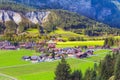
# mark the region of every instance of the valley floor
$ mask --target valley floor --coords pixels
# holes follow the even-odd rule
[[[17,51],[19,50],[12,51],[12,50],[10,51],[0,50],[0,73],[3,74],[11,76],[15,78],[15,79],[12,80],[14,80],[17,78],[19,80],[53,80],[54,78],[54,72],[56,67],[59,62],[60,61],[46,62],[36,63],[34,64],[28,61],[24,61],[20,58],[22,58],[22,56],[27,55],[39,55],[39,53],[35,53],[35,51],[29,50],[25,50],[24,49]],[[86,69],[90,67],[92,68],[94,64],[94,63],[98,63],[99,61],[105,57],[105,55],[109,53],[111,51],[106,49],[103,50],[99,49],[101,50],[97,50],[93,53],[96,54],[87,58],[81,59],[72,58],[68,58],[67,61],[70,65],[72,69],[73,70],[77,69],[81,69],[83,73],[84,73]],[[6,77],[1,75],[0,76],[0,80],[4,80],[4,78],[2,77]],[[12,79],[7,79],[7,80],[11,80]],[[8,76],[7,78],[9,78]]]

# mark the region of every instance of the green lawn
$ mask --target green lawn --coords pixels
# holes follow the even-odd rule
[[[38,29],[28,29],[27,32],[32,33],[39,33]]]
[[[34,64],[28,61],[27,63],[27,61],[23,61],[21,58],[22,56],[27,55],[38,55],[38,53],[33,52],[35,51],[29,50],[22,50],[8,51],[0,50],[0,73],[3,73],[14,77],[18,79],[19,80],[53,80],[54,76],[54,73],[56,66],[57,65],[59,61],[49,62],[45,62]],[[83,59],[79,59],[71,58],[67,59],[67,61],[70,65],[72,69],[73,70],[77,69],[81,69],[83,73],[84,73],[87,68],[89,67],[93,67],[93,66],[95,62],[99,62],[109,51],[110,50],[98,50],[94,52],[96,53],[95,54],[97,55]],[[2,80],[1,78],[0,80]]]
[[[71,36],[75,35],[73,36],[80,36],[80,35],[70,31],[66,31],[62,29],[58,28],[60,29],[54,30],[56,31],[49,33],[52,35],[57,34],[63,36],[67,36],[67,35]]]
[[[0,76],[0,80],[12,80],[12,79],[2,76]]]
[[[39,36],[39,30],[37,29],[33,29],[31,28],[26,31],[28,36],[30,36],[34,37]]]
[[[120,36],[115,36],[115,39],[120,39]]]
[[[34,52],[36,51],[30,50],[13,50],[15,51],[9,50],[0,50],[0,63],[3,63],[1,64],[0,65],[0,67],[9,66],[17,65],[24,64],[28,64],[28,62],[26,62],[22,60],[21,61],[22,56],[29,55],[27,56],[32,55],[37,55],[39,54]]]
[[[49,35],[51,36],[56,35],[54,36],[61,37],[63,39],[68,41],[68,38],[71,37],[85,37],[85,35],[81,35],[70,31],[66,31],[62,29],[59,28],[53,32],[52,31]]]
[[[104,40],[99,40],[101,41],[75,41],[71,42],[73,41],[63,42],[59,42],[57,43],[57,47],[69,47],[82,46],[97,46],[95,45],[99,46],[103,46],[104,44]]]

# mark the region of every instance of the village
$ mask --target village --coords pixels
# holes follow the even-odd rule
[[[56,47],[57,41],[54,39],[52,39],[47,42],[43,41],[38,43],[32,42],[20,43],[12,44],[12,43],[8,41],[4,41],[0,42],[0,49],[3,50],[14,50],[27,49],[34,50],[39,53],[41,54],[37,55],[28,56],[30,55],[24,55],[22,58],[22,60],[29,61],[33,62],[31,63],[45,62],[49,62],[57,60],[60,60],[62,57],[67,58],[75,58],[80,59],[89,57],[95,55],[94,52],[94,51],[102,49],[108,49],[112,51],[113,52],[120,51],[120,48],[111,48],[108,46],[79,46],[62,48],[58,48]],[[61,39],[60,41],[62,41]]]

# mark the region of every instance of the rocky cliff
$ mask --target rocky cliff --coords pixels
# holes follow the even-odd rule
[[[33,11],[35,12],[29,12],[25,14],[22,14],[17,12],[5,10],[0,10],[0,22],[4,23],[5,22],[9,21],[13,21],[17,24],[19,24],[21,22],[23,18],[26,19],[35,24],[39,23],[40,25],[44,20],[45,22],[45,20],[49,14],[51,12],[49,11],[45,11],[37,12]]]
[[[39,30],[39,32],[44,32],[44,31],[49,33],[49,32],[53,31],[58,28],[61,28],[65,30],[72,30],[77,33],[79,33],[79,30],[88,30],[88,28],[90,32],[92,30],[96,31],[101,32],[103,31],[104,32],[109,31],[113,32],[114,31],[110,31],[113,29],[109,27],[109,26],[102,23],[97,22],[91,19],[81,15],[63,10],[46,10],[36,11],[32,11],[24,12],[24,13],[11,10],[0,10],[0,34],[16,34],[16,33],[18,34],[24,32],[25,32],[30,28],[35,28]]]
[[[119,24],[120,18],[120,0],[24,0],[26,1],[20,0],[12,0],[17,2],[20,3],[34,6],[38,8],[42,8],[42,9],[44,8],[49,9],[47,8],[52,9],[63,9],[71,11],[76,12],[83,15],[96,20],[102,22],[106,23],[114,27],[119,27],[120,29],[120,22]]]

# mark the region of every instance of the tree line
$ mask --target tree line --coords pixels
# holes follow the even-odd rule
[[[104,46],[107,46],[105,45],[110,46],[116,46],[120,47],[120,39],[118,38],[116,38],[116,39],[112,37],[109,37],[105,39]]]
[[[116,51],[115,53],[106,55],[106,57],[102,60],[98,63],[100,64],[94,64],[94,67],[92,68],[88,68],[85,73],[84,75],[81,70],[77,70],[71,71],[70,65],[68,64],[64,58],[63,57],[60,63],[59,63],[57,67],[55,72],[55,76],[54,80],[120,80],[120,51]]]

